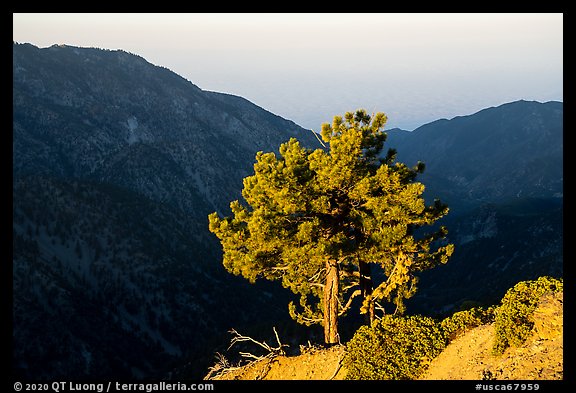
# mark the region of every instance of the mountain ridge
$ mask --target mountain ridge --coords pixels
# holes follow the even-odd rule
[[[219,246],[207,231],[207,215],[214,210],[225,211],[230,201],[239,197],[243,178],[249,175],[257,150],[275,150],[293,134],[305,143],[318,143],[311,133],[237,96],[206,92],[168,70],[148,63],[141,57],[122,52],[59,46],[41,49],[28,45],[14,45],[13,68],[13,195],[15,372],[19,375],[50,378],[68,376],[159,377],[169,372],[172,366],[194,356],[200,365],[204,356],[213,356],[207,347],[234,324],[246,324],[266,309],[268,314],[261,321],[284,319],[270,299],[281,295],[269,293],[270,287],[262,284],[255,287],[226,273],[219,262]],[[67,309],[82,317],[84,305],[93,304],[90,323],[70,320]],[[133,350],[113,352],[118,340],[131,345]],[[44,330],[42,344],[29,335]],[[94,335],[89,325],[100,327],[102,337]],[[31,281],[35,271],[51,272]],[[62,292],[51,304],[41,300]],[[236,293],[240,296],[227,300],[227,293]],[[83,290],[88,283],[95,283],[91,290]],[[36,189],[36,195],[27,194],[26,189]],[[68,325],[59,324],[58,319],[71,321]],[[159,279],[149,279],[152,271]],[[78,296],[68,297],[69,289]]]
[[[388,132],[413,133],[425,126],[431,125],[439,123],[443,123],[458,119],[473,117],[474,116],[482,113],[488,111],[509,106],[528,104],[544,105],[553,104],[559,104],[563,105],[563,101],[555,100],[550,100],[544,101],[534,100],[519,99],[510,101],[495,105],[483,108],[469,114],[457,115],[450,118],[440,118],[427,123],[425,123],[417,127],[412,130],[406,130],[399,127],[395,127],[386,131]]]
[[[420,160],[426,164],[426,170],[421,179],[425,184],[430,183],[430,188],[434,188],[437,182],[447,182],[441,187],[457,190],[464,187],[467,193],[458,193],[454,199],[488,201],[518,196],[540,196],[553,197],[562,195],[563,163],[563,103],[557,101],[541,102],[520,100],[481,110],[471,115],[453,117],[449,120],[440,120],[426,124],[407,134],[401,133],[399,139],[393,132],[389,142],[390,147],[397,148],[399,160],[409,164]],[[451,203],[450,196],[445,196],[446,202]]]
[[[57,46],[41,49],[28,44],[13,44],[13,225],[14,339],[13,366],[16,375],[50,379],[70,377],[161,377],[184,363],[194,364],[187,376],[200,376],[230,327],[258,328],[277,323],[298,334],[299,342],[314,341],[314,332],[301,333],[289,319],[284,300],[290,297],[283,289],[265,282],[252,285],[223,271],[220,246],[207,229],[207,214],[213,211],[228,215],[230,201],[241,198],[242,179],[251,173],[256,151],[278,151],[280,144],[295,136],[308,148],[321,147],[313,133],[236,95],[205,91],[164,67],[152,65],[143,58],[123,51]],[[448,234],[463,246],[443,272],[420,279],[422,296],[413,302],[428,310],[455,309],[464,301],[482,301],[488,293],[505,289],[509,278],[525,279],[562,270],[562,193],[554,197],[562,183],[555,166],[563,150],[556,131],[546,148],[555,155],[551,170],[535,167],[544,184],[521,194],[544,201],[532,205],[517,197],[522,178],[517,170],[500,180],[515,191],[507,193],[482,187],[483,177],[454,178],[454,171],[469,167],[468,157],[453,158],[449,149],[435,155],[425,151],[425,140],[414,150],[414,131],[395,139],[393,131],[384,147],[397,147],[399,160],[411,165],[421,159],[428,165],[422,179],[431,197],[438,196],[454,210],[447,218]],[[537,126],[557,130],[558,116],[537,116]],[[485,286],[487,268],[499,277],[497,284]],[[505,200],[512,202],[517,215],[502,214]],[[112,348],[120,343],[125,350],[115,353]],[[99,326],[102,337],[90,330]],[[460,284],[447,292],[448,283]],[[512,232],[524,233],[517,241]]]

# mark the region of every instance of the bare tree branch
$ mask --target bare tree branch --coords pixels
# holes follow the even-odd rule
[[[258,360],[271,355],[275,356],[284,354],[283,348],[289,346],[281,343],[276,330],[274,326],[273,329],[278,345],[277,347],[272,347],[265,342],[261,342],[254,339],[248,336],[242,335],[232,328],[229,332],[234,335],[228,348],[228,350],[234,345],[239,342],[251,342],[265,349],[269,353],[264,356],[257,356],[247,352],[239,352],[240,355],[247,358],[253,358]]]
[[[361,294],[361,290],[358,289],[353,292],[348,300],[348,301],[344,307],[341,307],[341,311],[339,312],[339,316],[343,315],[344,313],[348,311],[348,310],[351,306],[353,299],[357,296]]]
[[[218,353],[216,354],[217,362],[215,365],[209,368],[209,372],[205,378],[206,379],[216,379],[229,372],[243,367],[247,367],[256,362],[266,359],[268,359],[269,362],[276,357],[285,354],[283,348],[288,347],[287,343],[282,345],[275,327],[273,327],[274,334],[278,345],[274,348],[265,342],[258,341],[248,336],[244,336],[232,328],[229,332],[233,335],[228,351],[233,346],[240,342],[251,342],[263,348],[269,353],[260,357],[249,352],[237,352],[245,359],[250,359],[246,364],[236,367],[231,366],[227,359],[222,355]],[[263,378],[265,375],[261,375],[259,379]]]
[[[300,313],[300,317],[301,317],[303,321],[305,321],[309,323],[313,323],[315,324],[321,322],[323,322],[323,318],[310,318],[306,317],[301,314]]]
[[[314,135],[320,144],[326,149],[327,147],[324,143],[319,137],[317,133],[312,130],[311,130]]]
[[[327,269],[324,268],[322,268],[318,270],[313,276],[308,279],[308,282],[312,282],[318,280],[322,273]]]

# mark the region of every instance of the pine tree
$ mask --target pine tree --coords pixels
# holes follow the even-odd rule
[[[338,318],[349,310],[356,296],[363,298],[361,310],[372,321],[376,302],[385,301],[395,304],[397,312],[404,312],[403,300],[415,294],[418,272],[446,262],[453,251],[453,244],[440,244],[448,232],[442,226],[428,235],[415,230],[420,227],[431,225],[448,212],[448,207],[437,200],[430,206],[426,206],[423,196],[424,186],[414,180],[424,169],[422,162],[411,168],[395,161],[396,153],[392,148],[384,157],[381,152],[387,135],[382,131],[388,118],[380,112],[372,118],[363,110],[334,117],[332,124],[323,123],[321,133],[326,149],[307,150],[294,138],[280,146],[280,158],[274,153],[257,152],[253,175],[244,179],[243,195],[247,206],[236,200],[230,204],[232,216],[221,218],[214,212],[209,217],[209,229],[220,239],[223,249],[223,263],[226,269],[253,282],[259,278],[281,281],[283,286],[300,296],[300,306],[290,303],[289,310],[292,317],[302,324],[323,324],[326,344],[338,343]],[[385,279],[374,286],[371,264],[379,265]]]

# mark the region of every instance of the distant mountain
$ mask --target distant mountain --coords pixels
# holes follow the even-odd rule
[[[426,196],[431,199],[437,197],[450,206],[450,214],[441,222],[449,228],[449,239],[456,244],[456,251],[448,264],[423,274],[419,291],[412,303],[415,310],[426,312],[448,311],[470,301],[488,303],[498,300],[507,288],[520,280],[534,279],[541,275],[563,276],[563,102],[551,102],[517,101],[448,120],[442,119],[422,126],[411,132],[390,129],[387,145],[397,149],[398,160],[410,165],[422,160],[426,165],[426,171],[417,179],[426,185]]]
[[[488,108],[471,115],[439,120],[422,126],[411,132],[396,130],[389,132],[388,146],[397,148],[399,160],[411,164],[420,160],[426,164],[426,170],[421,179],[429,188],[432,193],[440,194],[447,202],[487,202],[522,197],[558,197],[563,195],[563,102],[516,101],[496,107]]]
[[[115,184],[131,189],[159,202],[168,203],[187,213],[197,212],[204,219],[204,213],[211,209],[221,209],[228,204],[232,196],[238,197],[242,186],[242,178],[249,175],[256,151],[277,151],[280,144],[293,136],[311,147],[320,146],[312,133],[239,97],[225,94],[204,91],[166,68],[155,66],[138,56],[124,52],[55,45],[41,50],[29,44],[15,44],[13,54],[13,115],[14,175],[30,173],[69,178],[80,178]]]
[[[256,151],[277,151],[281,143],[294,136],[311,148],[319,145],[312,133],[237,96],[204,91],[169,70],[151,64],[139,56],[120,51],[58,46],[40,49],[29,44],[13,44],[13,174],[14,366],[16,374],[31,378],[100,377],[159,377],[190,358],[202,366],[197,375],[205,373],[202,361],[211,363],[215,344],[233,326],[288,319],[288,313],[262,283],[257,288],[223,271],[219,244],[207,231],[207,216],[211,211],[227,212],[230,201],[241,197],[242,179],[252,172]]]

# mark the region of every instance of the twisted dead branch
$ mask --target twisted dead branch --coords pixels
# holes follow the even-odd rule
[[[273,330],[276,338],[277,346],[273,347],[266,343],[258,341],[248,336],[244,336],[234,329],[229,330],[233,337],[227,350],[230,350],[235,344],[243,342],[251,342],[257,345],[267,351],[266,355],[258,356],[248,352],[238,352],[243,359],[248,361],[242,365],[241,360],[237,366],[232,366],[226,358],[221,354],[217,352],[216,357],[217,361],[215,365],[209,368],[209,372],[205,378],[206,379],[217,379],[226,374],[232,371],[249,366],[257,362],[267,359],[268,361],[266,370],[269,370],[271,361],[278,356],[285,355],[284,348],[290,346],[281,342],[274,326]],[[263,375],[259,375],[257,379],[262,379],[265,375],[267,371]]]

